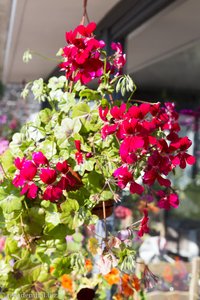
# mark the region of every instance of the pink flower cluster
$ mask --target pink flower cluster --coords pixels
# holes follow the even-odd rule
[[[8,149],[9,145],[9,141],[3,138],[0,138],[0,156],[2,154]]]
[[[128,217],[132,216],[132,211],[128,208],[124,206],[120,205],[119,205],[115,208],[114,213],[116,217],[117,218],[122,219],[126,219]]]
[[[174,109],[173,103],[165,103],[165,107],[161,107],[159,103],[153,104],[143,103],[138,106],[134,105],[129,108],[124,102],[120,107],[115,106],[110,109],[99,107],[99,113],[100,117],[105,123],[101,131],[102,138],[105,139],[108,135],[115,134],[120,144],[119,152],[121,160],[121,166],[114,171],[113,176],[116,178],[118,186],[123,190],[128,184],[131,194],[135,193],[140,195],[145,191],[145,187],[149,189],[155,182],[168,189],[167,195],[161,190],[157,195],[160,199],[157,204],[161,208],[168,209],[171,207],[177,207],[179,203],[178,196],[174,193],[171,194],[171,181],[165,177],[177,166],[181,168],[185,168],[187,163],[191,165],[195,163],[195,157],[187,153],[187,149],[190,147],[192,142],[186,137],[181,137],[177,134],[180,130],[178,122],[178,114]]]
[[[50,166],[49,162],[42,152],[34,152],[32,155],[32,160],[29,160],[24,157],[21,160],[18,156],[14,162],[17,169],[13,182],[14,186],[21,187],[21,195],[26,194],[27,198],[32,199],[39,197],[45,200],[49,200],[55,202],[61,199],[64,190],[74,190],[78,189],[82,185],[81,180],[77,173],[72,170],[67,161],[59,162],[54,166]]]
[[[101,77],[103,73],[104,63],[103,59],[102,50],[105,46],[105,41],[95,39],[93,32],[96,28],[96,25],[93,21],[86,26],[82,25],[77,26],[74,31],[66,32],[66,40],[68,45],[64,47],[62,55],[63,57],[63,61],[60,65],[61,70],[65,70],[66,78],[76,83],[79,79],[82,84],[86,84],[95,78]],[[113,68],[120,70],[125,63],[125,56],[122,52],[122,49],[120,43],[112,43],[111,47],[115,52],[113,56],[107,64],[107,71],[112,70],[113,74]]]

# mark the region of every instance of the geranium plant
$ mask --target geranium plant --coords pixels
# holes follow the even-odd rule
[[[186,152],[192,143],[188,138],[179,136],[178,115],[172,103],[159,104],[138,101],[131,99],[136,88],[130,76],[121,74],[126,60],[120,43],[111,43],[112,55],[107,55],[104,41],[96,39],[94,32],[97,25],[93,22],[86,25],[80,25],[72,31],[66,33],[66,46],[59,50],[61,71],[65,72],[59,77],[52,77],[46,82],[41,78],[27,84],[22,94],[26,97],[31,90],[36,100],[49,102],[51,108],[42,109],[34,121],[25,123],[20,132],[14,135],[7,154],[13,160],[4,158],[1,163],[5,176],[0,188],[0,202],[1,228],[3,235],[7,236],[5,248],[5,260],[1,260],[0,276],[1,288],[4,293],[14,295],[12,299],[19,299],[21,295],[39,295],[41,300],[48,294],[49,299],[80,299],[81,289],[85,288],[94,289],[94,296],[104,283],[107,288],[113,284],[119,285],[114,299],[122,299],[120,295],[127,299],[148,281],[148,273],[146,268],[140,279],[135,276],[136,254],[132,246],[133,236],[140,238],[149,231],[148,202],[140,219],[123,231],[113,234],[106,229],[106,203],[110,203],[120,201],[122,190],[128,189],[131,194],[151,195],[159,208],[168,209],[178,207],[179,201],[177,193],[173,189],[168,175],[178,166],[185,168],[187,164],[194,164],[195,158]],[[81,240],[81,247],[68,247],[67,240],[86,229],[93,233],[87,245]],[[94,213],[97,206],[102,212],[105,225],[105,235],[101,237],[95,235],[94,227],[99,217]],[[97,276],[88,267],[89,259],[92,260],[91,254],[99,257],[94,261]],[[93,89],[89,87],[90,81],[95,81],[97,88]],[[154,182],[159,186],[159,190],[154,190]],[[30,53],[24,57],[31,57]],[[94,281],[90,280],[93,275]]]

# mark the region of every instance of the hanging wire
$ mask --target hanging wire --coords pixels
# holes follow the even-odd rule
[[[87,11],[87,4],[88,0],[83,0],[83,14],[81,22],[82,26],[85,22],[85,18],[88,24],[90,22],[89,19]]]

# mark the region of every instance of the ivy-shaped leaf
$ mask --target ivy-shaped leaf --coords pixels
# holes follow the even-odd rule
[[[55,226],[58,226],[56,225],[60,224],[60,214],[57,212],[50,212],[52,213],[47,213],[45,219],[46,222],[51,224]]]
[[[87,116],[90,112],[90,108],[88,104],[84,103],[81,102],[81,103],[76,104],[73,108],[72,114],[72,118],[83,116]]]
[[[58,139],[66,139],[74,135],[74,134],[79,132],[81,128],[81,123],[79,119],[76,119],[66,118],[62,120],[61,125],[56,127],[55,130],[55,137]]]
[[[75,93],[71,93],[65,92],[62,96],[58,104],[58,108],[62,111],[68,113],[71,108],[76,104],[75,97]]]
[[[83,89],[85,90],[82,90],[79,94],[81,101],[83,97],[84,98],[85,98],[90,101],[95,100],[100,100],[101,98],[101,96],[99,92],[95,90],[87,89]]]
[[[0,206],[2,209],[4,213],[10,213],[14,211],[20,210],[22,207],[22,201],[24,198],[24,196],[20,196],[20,194],[19,190],[15,188],[12,184],[12,183],[7,182],[9,183],[7,184],[4,183],[4,186],[1,186],[0,189]]]
[[[62,212],[61,215],[61,222],[65,224],[67,224],[70,229],[74,229],[78,227],[83,224],[84,220],[84,219],[80,213],[79,212],[79,205],[77,201],[76,200],[68,199],[62,204],[61,205]]]

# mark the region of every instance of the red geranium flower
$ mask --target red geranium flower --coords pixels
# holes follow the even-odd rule
[[[55,170],[50,168],[42,168],[41,171],[40,175],[40,179],[45,183],[48,184],[52,184],[56,179],[57,175]]]
[[[37,168],[35,164],[30,160],[25,160],[23,163],[22,168],[21,166],[20,174],[25,180],[29,180],[30,181],[34,178],[37,172]]]
[[[133,176],[129,171],[127,167],[128,166],[122,166],[120,167],[114,171],[113,176],[116,177],[117,177],[118,181],[118,186],[122,189],[124,189],[129,182],[133,180]]]
[[[140,228],[138,232],[138,236],[141,237],[145,234],[143,233],[148,233],[149,231],[148,220],[149,222],[148,211],[147,209],[144,209],[143,214],[144,212],[144,217],[142,219],[140,224]]]
[[[130,136],[125,138],[120,147],[120,149],[119,151],[122,161],[128,163],[128,164],[132,164],[136,162],[137,160],[137,155],[135,154],[136,150],[137,150],[143,147],[144,143],[144,139],[140,136]]]
[[[99,114],[100,118],[104,121],[107,121],[107,118],[106,117],[108,113],[109,109],[108,107],[103,108],[101,105],[99,108]]]
[[[44,200],[51,200],[49,201],[53,202],[60,199],[62,195],[63,194],[62,189],[56,186],[49,185],[44,192],[43,197]]]
[[[34,199],[37,197],[38,187],[39,186],[35,186],[37,185],[31,182],[26,184],[25,184],[22,189],[20,194],[23,195],[23,194],[27,194],[27,197],[30,199]]]
[[[126,105],[124,102],[120,107],[116,106],[112,107],[110,111],[110,112],[113,117],[114,118],[120,120],[118,119],[122,119],[126,110]]]
[[[179,200],[178,195],[174,193],[167,194],[163,191],[161,190],[157,192],[157,194],[160,198],[157,204],[159,208],[162,208],[166,210],[169,210],[171,207],[176,208],[179,206]]]
[[[65,162],[60,163],[62,162],[58,162],[56,165],[56,169],[60,172],[64,174],[66,174],[67,173],[69,169],[69,165],[68,165],[67,161],[63,161]]]

